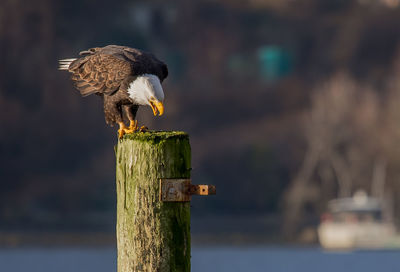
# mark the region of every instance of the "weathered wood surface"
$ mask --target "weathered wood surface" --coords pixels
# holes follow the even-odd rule
[[[188,134],[181,132],[146,132],[127,135],[116,146],[116,161],[117,167],[116,176],[117,198],[117,224],[118,272],[149,271],[155,271],[160,272],[168,271],[190,272],[190,202],[163,202],[159,201],[160,178],[190,178],[191,153]]]

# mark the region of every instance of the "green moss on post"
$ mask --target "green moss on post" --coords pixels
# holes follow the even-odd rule
[[[159,202],[159,178],[190,178],[191,153],[188,134],[181,132],[146,132],[127,135],[117,144],[116,152],[117,222],[118,272],[149,271],[168,271],[190,272],[190,202]]]

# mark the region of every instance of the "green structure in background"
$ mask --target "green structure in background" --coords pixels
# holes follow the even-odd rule
[[[257,57],[259,66],[259,72],[262,78],[267,81],[274,81],[283,77],[289,74],[292,70],[293,63],[291,54],[286,50],[280,47],[276,46],[263,46],[258,49],[257,53]]]

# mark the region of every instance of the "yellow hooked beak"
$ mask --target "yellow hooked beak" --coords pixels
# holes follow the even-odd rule
[[[150,105],[153,111],[154,116],[156,116],[158,111],[159,115],[159,116],[163,115],[164,111],[164,108],[163,103],[156,100],[149,100]]]

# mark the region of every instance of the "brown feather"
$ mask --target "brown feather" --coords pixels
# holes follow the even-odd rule
[[[72,78],[76,87],[80,92],[83,97],[94,93],[102,95],[112,95],[119,89],[121,85],[128,77],[135,76],[147,73],[157,75],[162,82],[168,74],[168,71],[165,64],[157,59],[151,54],[136,49],[123,46],[110,45],[102,48],[98,47],[79,52],[82,57],[76,60],[71,63],[68,70],[72,73]]]

